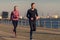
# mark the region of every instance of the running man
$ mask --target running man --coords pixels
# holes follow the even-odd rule
[[[36,31],[36,19],[38,19],[38,15],[37,10],[35,7],[35,3],[33,3],[32,2],[31,7],[27,12],[27,18],[29,19],[30,29],[30,40],[32,40],[32,37],[33,31]]]

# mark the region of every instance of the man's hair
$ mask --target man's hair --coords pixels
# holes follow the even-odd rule
[[[35,4],[36,3],[31,3],[31,6]]]

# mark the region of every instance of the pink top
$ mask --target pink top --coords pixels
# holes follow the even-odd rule
[[[19,20],[19,11],[12,11],[11,16],[11,20]]]

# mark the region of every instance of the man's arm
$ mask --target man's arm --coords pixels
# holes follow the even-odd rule
[[[36,19],[38,19],[38,13],[36,9]]]
[[[30,18],[29,11],[28,9],[26,17],[29,18]]]
[[[36,16],[38,16],[37,9],[36,11]]]

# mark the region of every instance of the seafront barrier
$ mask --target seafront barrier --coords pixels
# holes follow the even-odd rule
[[[52,28],[60,28],[60,18],[54,19],[56,18],[41,18],[36,21],[36,26],[39,27]],[[20,19],[18,23],[18,25],[23,26],[29,26],[29,22],[28,19]],[[12,21],[11,21],[7,19],[0,19],[0,23],[5,24],[12,24]]]

